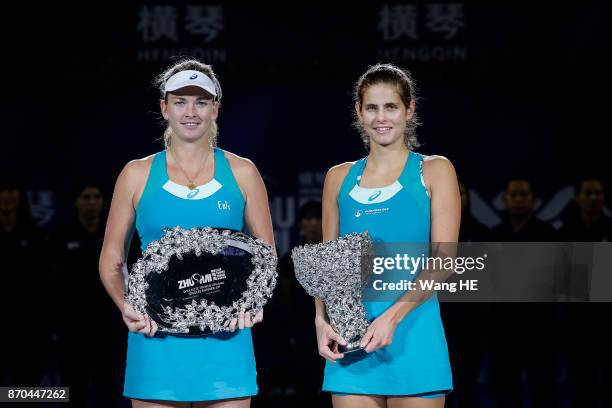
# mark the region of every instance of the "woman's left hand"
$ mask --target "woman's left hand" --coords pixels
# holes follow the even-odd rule
[[[253,327],[253,325],[262,321],[263,321],[263,308],[254,316],[249,312],[240,312],[238,319],[233,319],[230,323],[230,327],[229,325],[230,332],[234,332],[236,328],[240,329],[249,328]]]
[[[393,336],[398,322],[388,314],[384,313],[374,320],[369,327],[362,339],[360,345],[366,352],[370,353],[380,348],[388,346],[392,344]]]

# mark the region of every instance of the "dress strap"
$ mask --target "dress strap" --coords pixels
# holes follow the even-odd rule
[[[149,178],[153,182],[153,186],[160,187],[164,185],[169,179],[167,171],[166,156],[166,151],[164,150],[155,155],[152,165]]]
[[[215,166],[215,170],[214,179],[218,181],[223,187],[227,188],[238,195],[238,196],[242,197],[242,193],[239,187],[239,185],[234,175],[228,160],[225,156],[225,152],[221,149],[216,147],[214,149]]]
[[[138,208],[141,208],[142,204],[148,200],[153,195],[155,191],[163,186],[168,179],[166,168],[166,154],[165,150],[155,154],[153,158],[146,184],[138,204]]]
[[[366,156],[353,164],[344,179],[338,194],[338,202],[346,197],[354,186],[358,183],[364,170],[367,158]]]
[[[405,190],[419,206],[423,212],[423,214],[429,216],[430,210],[430,197],[425,185],[422,173],[423,155],[414,151],[410,151],[407,163],[403,171],[398,180]]]
[[[408,186],[416,181],[415,176],[420,175],[420,169],[422,157],[418,152],[410,151],[408,155],[407,161],[398,179],[398,180],[402,186]]]

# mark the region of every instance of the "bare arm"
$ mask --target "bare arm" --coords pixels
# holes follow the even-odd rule
[[[132,161],[126,165],[120,174],[116,183],[106,227],[104,240],[99,262],[99,273],[103,285],[115,304],[121,312],[126,324],[131,331],[140,331],[149,334],[153,334],[150,320],[146,317],[138,314],[130,307],[124,303],[124,286],[123,271],[126,266],[126,258],[132,234],[134,229],[135,213],[133,202],[134,196],[143,186],[146,175],[143,167],[149,165],[144,161]]]
[[[324,182],[322,202],[322,218],[323,240],[328,241],[337,239],[339,236],[339,211],[337,201],[339,190],[344,179],[350,168],[352,163],[345,163],[331,168],[327,174]],[[316,309],[315,320],[322,319],[327,322],[327,318],[324,304],[320,299],[315,299],[315,307]]]
[[[134,194],[137,170],[133,164],[128,163],[121,172],[116,182],[105,232],[104,240],[99,262],[99,269],[101,281],[117,307],[122,311],[124,294],[123,271],[126,261],[126,255],[132,233],[134,227],[135,213],[132,203],[132,198]]]
[[[441,244],[434,248],[433,256],[452,257],[456,255],[456,244],[459,234],[461,211],[461,203],[457,178],[454,168],[449,160],[440,156],[432,156],[423,163],[423,176],[431,196],[431,224],[430,228],[431,242]],[[417,284],[417,290],[411,291],[402,297],[401,302],[393,306],[398,308],[396,317],[401,321],[406,314],[429,298],[435,292],[431,290],[421,290]],[[453,272],[451,271],[424,270],[418,275],[418,279],[442,281],[446,280]]]
[[[275,248],[274,238],[271,218],[266,188],[262,178],[255,165],[249,160],[226,152],[226,156],[245,200],[245,218],[246,226],[253,235]],[[255,324],[263,320],[263,310],[255,316],[251,316],[250,313],[241,313],[238,320],[231,322],[230,327],[232,331],[238,326],[238,328],[251,327]]]
[[[439,252],[433,256],[455,256],[451,252],[456,249],[454,244],[458,239],[460,219],[460,196],[456,174],[453,166],[447,159],[440,157],[431,159],[423,164],[423,176],[431,196],[431,241],[435,243],[451,243],[439,247]],[[365,350],[369,352],[391,344],[395,328],[407,314],[428,299],[435,291],[420,289],[420,285],[416,285],[416,289],[406,292],[399,301],[398,301],[373,322],[362,341],[362,346],[368,345]],[[417,280],[444,279],[440,271],[434,271],[424,270],[419,273]],[[442,271],[449,274],[453,272]]]
[[[457,242],[459,234],[461,211],[461,202],[457,178],[455,170],[450,161],[444,158],[437,158],[429,162],[424,163],[424,178],[430,181],[431,197],[431,242]]]
[[[325,241],[336,240],[339,236],[339,212],[337,200],[339,191],[342,183],[352,164],[353,163],[346,163],[333,167],[329,170],[326,176],[323,189],[322,208],[322,217],[323,239]],[[331,341],[344,344],[346,343],[340,336],[331,329],[326,312],[324,302],[315,298],[315,325],[317,329],[317,334],[319,354],[330,361],[334,362],[338,358],[342,358],[342,354],[333,351],[330,347]]]

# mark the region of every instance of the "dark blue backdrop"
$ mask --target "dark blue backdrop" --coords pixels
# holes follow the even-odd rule
[[[291,226],[299,202],[319,195],[323,173],[332,165],[365,155],[358,136],[351,126],[351,86],[368,65],[378,62],[395,62],[412,71],[420,86],[421,99],[418,108],[423,124],[419,132],[425,154],[443,154],[453,161],[460,177],[469,183],[481,222],[496,223],[504,180],[513,173],[528,174],[534,179],[541,202],[540,217],[554,222],[572,197],[568,188],[576,175],[589,171],[609,179],[606,145],[610,82],[608,64],[610,29],[605,19],[611,6],[584,2],[574,6],[521,4],[506,2],[484,5],[462,3],[371,3],[351,7],[322,3],[287,3],[283,5],[245,5],[216,3],[219,8],[198,10],[209,19],[199,19],[190,2],[138,2],[123,6],[100,3],[68,11],[54,5],[41,6],[34,15],[18,5],[7,13],[9,23],[2,28],[5,40],[4,127],[2,172],[23,179],[30,190],[30,200],[40,224],[53,224],[65,213],[64,188],[74,177],[92,174],[111,187],[123,164],[161,149],[157,91],[150,84],[153,76],[168,64],[170,55],[197,55],[213,64],[225,89],[220,119],[220,147],[253,159],[266,179],[281,252],[296,238]],[[435,26],[431,4],[441,6]]]

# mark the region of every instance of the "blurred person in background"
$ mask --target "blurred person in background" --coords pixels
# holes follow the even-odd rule
[[[55,267],[55,280],[53,293],[57,294],[58,314],[66,317],[57,328],[59,348],[59,366],[62,386],[70,386],[70,407],[112,407],[117,405],[121,396],[121,384],[125,354],[126,331],[122,321],[100,280],[98,270],[98,258],[102,247],[106,217],[106,196],[100,183],[92,180],[75,184],[71,197],[73,211],[69,220],[52,233],[50,241]],[[89,339],[88,343],[83,343],[83,335]]]
[[[489,341],[491,352],[491,376],[492,388],[497,407],[520,407],[524,399],[523,374],[527,376],[527,395],[534,407],[557,407],[559,390],[556,385],[558,362],[559,323],[556,303],[516,302],[498,302],[491,304],[490,310]],[[491,229],[490,242],[553,242],[557,240],[557,234],[552,226],[535,217],[535,195],[532,181],[527,177],[510,177],[505,186],[503,196],[505,211],[502,222]]]
[[[574,203],[577,207],[577,211],[566,220],[560,230],[561,237],[566,241],[589,242],[608,242],[612,241],[612,219],[604,214],[603,210],[605,203],[605,190],[603,181],[599,178],[593,177],[584,177],[575,182],[575,188]]]
[[[612,387],[612,351],[610,347],[612,340],[609,329],[602,322],[612,311],[609,303],[590,303],[572,302],[564,305],[564,312],[567,319],[562,342],[567,353],[570,381],[570,394],[573,407],[597,408],[599,399],[605,407],[612,406],[612,398],[609,391]],[[603,179],[592,176],[584,176],[576,180],[574,202],[577,207],[573,215],[566,220],[560,231],[563,240],[576,243],[597,242],[612,242],[612,220],[603,213],[606,195]]]
[[[274,295],[270,301],[266,311],[266,324],[254,328],[254,338],[258,360],[267,362],[258,371],[262,393],[262,397],[266,397],[265,405],[284,406],[292,401],[299,401],[305,405],[320,406],[328,401],[321,392],[323,362],[318,356],[315,331],[312,325],[315,311],[310,297],[301,286],[296,278],[290,249],[279,261],[278,270],[279,274]],[[296,221],[300,235],[299,245],[320,243],[322,239],[322,207],[320,201],[308,201],[299,208]],[[301,367],[290,376],[287,375],[287,366]],[[275,342],[270,342],[269,338],[275,338]]]
[[[493,227],[489,235],[490,241],[505,242],[551,242],[557,240],[557,234],[553,227],[549,224],[539,219],[535,215],[535,196],[532,185],[533,183],[526,177],[511,177],[505,185],[503,196],[503,201],[505,210],[501,223]]]
[[[481,303],[444,302],[440,305],[448,341],[454,382],[454,391],[448,397],[447,405],[451,407],[456,403],[461,407],[477,407],[481,405],[480,396],[479,376],[483,363],[487,346],[484,316],[488,305]],[[488,238],[489,230],[471,215],[470,210],[469,189],[460,179],[459,186],[461,198],[461,223],[459,233],[459,242],[483,242]]]
[[[10,179],[1,179],[0,184],[0,257],[1,283],[0,306],[4,316],[3,325],[3,339],[0,357],[2,384],[8,386],[42,386],[42,376],[51,345],[50,326],[58,323],[61,319],[49,312],[49,303],[55,295],[49,292],[50,275],[44,261],[46,257],[44,249],[45,240],[43,231],[34,224],[24,188],[20,182]]]

